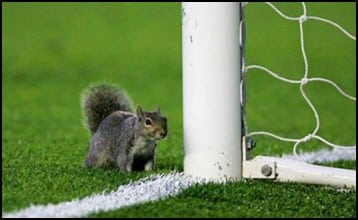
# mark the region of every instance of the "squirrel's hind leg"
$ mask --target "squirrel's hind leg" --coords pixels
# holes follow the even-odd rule
[[[127,158],[130,156],[126,155],[127,156],[123,155],[118,155],[116,159],[116,164],[118,168],[122,171],[127,172],[131,172],[132,170],[133,159]]]
[[[97,155],[95,156],[91,154],[88,154],[85,160],[85,164],[87,167],[104,168],[110,167],[114,164],[113,163],[110,159],[108,152],[104,151],[102,151]]]

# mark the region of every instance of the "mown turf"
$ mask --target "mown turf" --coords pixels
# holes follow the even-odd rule
[[[2,3],[2,120],[2,211],[6,212],[36,204],[55,203],[114,189],[118,186],[155,173],[183,170],[182,91],[181,44],[181,3]],[[148,217],[153,216],[188,217],[192,216],[221,217],[356,217],[356,201],[355,192],[338,192],[325,187],[300,184],[275,184],[263,181],[254,182],[249,181],[224,185],[212,184],[190,188],[177,197],[148,204],[135,206],[97,215],[103,217]],[[131,96],[135,104],[140,104],[148,110],[159,104],[169,120],[169,137],[159,144],[157,155],[157,169],[153,172],[124,174],[115,169],[103,170],[92,170],[83,168],[83,160],[87,152],[89,133],[83,126],[80,105],[80,93],[90,84],[99,81],[108,81],[122,86]],[[302,137],[313,130],[315,125],[313,114],[300,95],[297,85],[284,84],[257,70],[251,70],[248,76],[248,121],[250,130],[266,130],[290,137]],[[250,3],[246,8],[247,28],[247,63],[263,65],[290,78],[299,79],[303,71],[303,61],[300,54],[298,24],[283,20],[266,5],[259,3]],[[314,21],[307,21],[305,33],[311,76],[323,76],[333,80],[352,96],[356,94],[355,71],[355,43],[331,26]],[[313,83],[305,87],[309,96],[316,105],[321,117],[320,134],[327,139],[339,144],[351,145],[356,143],[355,103],[340,96],[331,86],[320,83]],[[351,33],[355,33],[355,3],[307,3],[308,13],[335,20]],[[253,154],[275,155],[292,152],[293,143],[286,143],[258,135],[254,140],[258,143]],[[299,3],[276,3],[286,14],[299,15],[301,11]],[[322,144],[316,140],[300,145],[299,149],[305,152],[323,148]],[[355,169],[355,162],[339,162],[327,165]]]
[[[123,208],[119,210],[89,215],[92,217],[197,217],[289,217],[320,217],[324,216],[337,217],[345,216],[348,217],[355,217],[355,204],[356,198],[354,192],[350,191],[344,192],[337,192],[337,190],[329,187],[323,188],[319,186],[310,186],[302,184],[291,184],[279,183],[273,184],[267,181],[245,181],[247,182],[231,183],[223,185],[207,184],[194,187],[188,189],[178,196],[173,198]]]

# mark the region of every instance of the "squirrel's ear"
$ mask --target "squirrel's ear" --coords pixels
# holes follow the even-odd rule
[[[140,105],[137,105],[136,113],[139,118],[143,118],[144,114],[142,109]]]
[[[156,111],[159,115],[160,113],[160,106],[158,104],[155,110],[155,113]]]

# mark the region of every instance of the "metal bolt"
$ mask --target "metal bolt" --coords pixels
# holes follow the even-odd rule
[[[250,150],[252,150],[255,146],[256,148],[256,142],[252,139],[249,137],[247,139],[247,149]]]
[[[261,172],[264,176],[270,176],[272,173],[272,167],[267,164],[266,163],[263,167],[262,165]]]
[[[256,142],[252,139],[250,139],[250,143],[251,147],[252,148],[256,147]]]

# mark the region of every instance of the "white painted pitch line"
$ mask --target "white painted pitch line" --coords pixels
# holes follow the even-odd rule
[[[308,163],[322,163],[333,162],[343,160],[356,160],[356,149],[347,149],[333,148],[333,150],[325,149],[315,152],[307,152],[299,154],[300,159]],[[286,159],[298,160],[297,159],[295,155],[288,154],[284,154],[280,157]]]
[[[116,190],[110,193],[103,193],[56,204],[40,205],[32,205],[29,207],[16,211],[3,214],[2,218],[49,218],[82,217],[92,213],[117,209],[123,207],[145,202],[154,201],[159,199],[177,195],[183,190],[197,183],[202,183],[207,180],[186,176],[182,173],[173,172],[165,175],[164,174],[154,175],[148,177],[126,185],[121,186]],[[356,154],[355,150],[335,149],[331,151],[323,150],[317,152],[305,153],[300,155],[303,160],[310,163],[315,162],[332,162],[340,160],[356,160]],[[282,158],[291,159],[295,159],[295,155],[283,155]]]
[[[91,213],[95,213],[101,211],[106,211],[120,208],[126,206],[156,200],[170,196],[175,196],[183,190],[200,181],[198,178],[194,179],[183,175],[183,173],[172,173],[165,175],[153,175],[130,184],[121,186],[116,190],[110,193],[103,193],[75,200],[63,202],[58,204],[38,205],[33,205],[27,208],[17,211],[8,213],[3,215],[4,218],[54,218],[82,217]]]

